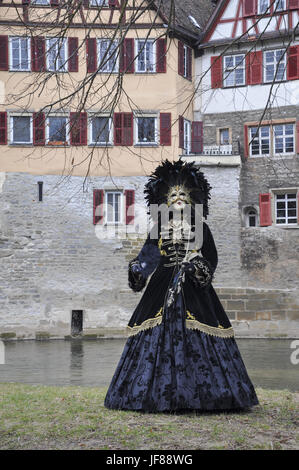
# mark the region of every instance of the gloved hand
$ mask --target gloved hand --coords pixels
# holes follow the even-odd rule
[[[188,273],[186,274],[194,275],[196,270],[196,269],[193,263],[187,262],[183,262],[182,265],[182,271]]]

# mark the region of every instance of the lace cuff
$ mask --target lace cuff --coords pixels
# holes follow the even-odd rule
[[[138,259],[136,258],[129,263],[128,275],[128,279],[129,287],[135,292],[139,292],[143,289],[146,284],[146,280],[143,276],[141,272],[141,267]],[[133,270],[139,267],[140,271],[138,272]]]
[[[195,268],[195,272],[192,277],[193,277],[196,283],[202,288],[203,288],[211,284],[213,277],[213,271],[209,263],[206,259],[199,257],[197,257],[192,260],[192,264],[193,263]]]

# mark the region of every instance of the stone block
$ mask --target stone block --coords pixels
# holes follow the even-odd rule
[[[237,319],[240,320],[246,320],[251,321],[256,320],[256,312],[252,311],[238,311],[237,314]]]
[[[228,300],[227,303],[227,307],[229,310],[233,310],[237,311],[240,310],[244,310],[245,306],[245,304],[243,300]]]
[[[271,312],[256,312],[256,319],[259,320],[271,320]]]

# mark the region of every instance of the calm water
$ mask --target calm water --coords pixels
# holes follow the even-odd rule
[[[58,385],[103,386],[108,386],[125,344],[125,339],[101,340],[86,340],[76,339],[71,341],[57,340],[42,342],[32,340],[16,342],[6,342],[5,347],[5,365],[0,365],[0,382],[18,382],[30,384]],[[292,340],[239,339],[237,342],[249,374],[254,385],[272,389],[288,389],[292,391],[299,391],[299,365],[292,365],[290,359],[291,352],[293,351],[290,347]]]

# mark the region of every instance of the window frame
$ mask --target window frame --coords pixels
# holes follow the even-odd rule
[[[9,39],[9,71],[16,72],[26,72],[31,71],[31,41],[29,37],[19,36],[10,36]],[[25,68],[19,69],[21,68],[14,68],[13,65],[12,43],[14,39],[16,39],[20,40],[22,39],[27,41],[28,68],[24,69]],[[19,54],[20,56],[20,51]]]
[[[138,38],[139,39],[135,39],[134,43],[135,63],[135,73],[140,74],[152,74],[156,73],[157,53],[157,43],[155,39],[151,39],[151,38],[146,39]],[[148,70],[147,67],[146,52],[147,54],[146,47],[147,44],[152,44],[153,48],[152,57],[153,55],[153,65],[152,63],[153,70]],[[146,43],[145,44],[142,49],[142,52],[145,56],[145,70],[139,70],[139,61],[140,55],[138,46],[140,42]]]
[[[234,88],[243,86],[247,86],[246,79],[246,53],[234,53],[236,54],[231,54],[223,56],[222,72],[223,82],[223,88]],[[237,66],[236,68],[235,64],[231,67],[230,66],[231,71],[225,77],[226,71],[227,73],[227,68],[225,64],[227,58],[231,57],[232,58],[239,57],[237,56],[241,56],[243,57],[240,63],[241,67]],[[242,84],[236,84],[236,70],[238,69],[242,69],[243,73],[243,79]],[[226,85],[226,79],[232,75],[233,72],[234,82],[234,84],[232,84]],[[234,61],[235,62],[235,58]]]
[[[49,0],[41,0],[45,2],[44,3],[40,3],[39,4],[40,0],[30,0],[30,3],[34,6],[43,7],[47,6],[51,6],[51,1]]]
[[[274,73],[273,77],[269,80],[267,80],[267,67],[266,54],[269,53],[274,52],[274,57],[276,57],[275,53],[278,51],[284,51],[284,49],[282,48],[277,48],[273,49],[263,50],[263,84],[280,83],[286,81],[287,77],[287,57],[286,53],[283,53],[283,62],[282,60],[274,62],[273,61],[274,67]],[[282,63],[284,67],[283,79],[278,79],[277,72],[276,74],[278,62],[280,66]],[[274,80],[275,77],[275,82]]]
[[[146,113],[134,113],[133,117],[134,121],[134,144],[135,146],[148,147],[155,147],[159,145],[158,124],[158,113],[148,113],[144,112]],[[138,137],[138,128],[139,130],[138,121],[139,118],[154,118],[155,129],[154,132],[155,141],[149,142],[139,142]]]
[[[88,116],[88,134],[89,132],[88,141],[89,145],[93,146],[106,147],[113,146],[113,134],[114,136],[113,119],[111,115],[112,114],[99,113],[95,112],[93,113],[89,113]],[[104,118],[108,119],[109,131],[109,141],[107,142],[98,142],[100,141],[94,142],[93,139],[93,134],[92,123],[93,119],[98,117],[100,118]]]
[[[272,125],[273,143],[273,155],[275,156],[288,155],[293,155],[296,151],[296,135],[295,124],[294,122],[290,122],[288,123],[274,124]],[[282,126],[283,128],[283,147],[285,151],[286,144],[285,140],[288,136],[285,133],[285,127],[288,125],[292,125],[293,131],[292,137],[293,141],[293,151],[291,152],[276,152],[276,144],[275,127],[278,126]]]
[[[99,5],[97,4],[92,4],[92,1],[99,1],[97,0],[89,0],[89,7],[92,8],[105,7],[109,7],[109,1],[107,0],[102,0],[103,2],[103,3]]]
[[[46,40],[45,54],[46,56],[46,68],[48,72],[57,73],[64,73],[68,72],[68,59],[69,61],[68,52],[68,38],[47,37]],[[49,43],[51,40],[55,40],[59,43],[60,40],[64,41],[63,42],[64,52],[64,56],[63,69],[58,69],[54,68],[53,71],[50,67],[50,63],[49,60],[50,56],[49,52],[51,48],[50,46],[49,48]],[[57,60],[57,54],[56,56],[56,62]]]
[[[273,219],[276,227],[289,228],[294,228],[298,227],[298,188],[281,188],[279,189],[272,189],[271,192],[274,197],[272,198],[273,202],[272,211],[273,211],[272,216],[273,214],[272,220]],[[277,212],[279,210],[277,206],[277,202],[282,202],[282,200],[278,201],[277,199],[277,195],[283,195],[287,196],[289,194],[295,193],[295,198],[291,199],[291,201],[295,201],[296,205],[296,215],[288,217],[287,214],[288,210],[285,206],[286,217],[278,217]],[[278,218],[285,218],[287,222],[283,223],[277,223]],[[288,219],[295,218],[297,222],[288,223]],[[286,196],[283,201],[289,201]]]
[[[108,38],[97,38],[96,44],[97,52],[96,56],[97,64],[97,72],[100,73],[109,73],[107,74],[114,73],[118,73],[119,71],[119,61],[118,46],[119,42],[116,40],[112,41]],[[100,52],[101,48],[100,44],[104,42],[109,42],[115,44],[116,44],[115,50],[116,60],[113,69],[109,67],[109,70],[104,70],[101,68],[99,68],[100,60]],[[110,63],[110,59],[112,62],[112,57],[106,62],[105,67]]]
[[[46,116],[45,123],[45,145],[53,147],[65,147],[70,145],[70,118],[68,114],[64,113],[56,113],[54,114],[50,114]],[[49,141],[49,128],[50,130],[49,122],[49,118],[65,118],[66,120],[66,127],[65,125],[66,133],[66,141]]]
[[[124,224],[124,195],[123,191],[117,191],[109,189],[108,189],[104,191],[104,212],[105,216],[104,223],[106,225],[120,225]],[[108,221],[108,194],[118,194],[120,195],[119,200],[119,212],[120,220],[118,221]],[[115,215],[114,206],[113,207],[113,217],[115,220]]]
[[[33,117],[32,113],[10,113],[9,116],[9,141],[10,145],[22,146],[33,145]],[[29,130],[30,134],[30,141],[28,142],[15,142],[13,139],[13,128],[14,130],[13,122],[13,118],[16,117],[25,117],[30,118]]]
[[[257,126],[249,126],[249,138],[248,142],[249,148],[249,156],[252,157],[258,157],[256,158],[263,157],[267,157],[271,155],[272,151],[271,125],[267,124],[263,125]],[[262,148],[262,142],[261,129],[266,127],[270,128],[269,129],[269,152],[267,153],[263,153],[261,152]],[[258,138],[259,142],[259,154],[253,154],[252,151],[252,146],[253,142]],[[253,137],[251,131],[252,128],[257,128],[258,132],[258,136],[256,136],[253,140]]]
[[[185,155],[190,155],[192,151],[192,122],[189,120],[184,118],[183,120],[184,130],[184,146],[183,150]],[[186,131],[187,128],[187,133]]]
[[[248,157],[251,158],[271,157],[273,158],[282,157],[286,157],[296,155],[298,142],[297,143],[298,138],[296,130],[296,118],[290,118],[286,119],[274,119],[270,121],[266,120],[261,123],[257,122],[245,122],[244,124],[247,129],[247,139]],[[274,127],[280,125],[284,126],[289,125],[293,125],[293,152],[289,152],[281,153],[282,152],[275,153],[275,134]],[[270,136],[269,153],[260,153],[256,155],[252,154],[252,143],[250,144],[252,139],[251,134],[251,128],[257,128],[259,127],[259,132],[262,127],[269,127],[270,130],[269,135]],[[284,139],[286,136],[284,130]],[[285,149],[285,142],[284,147]]]

